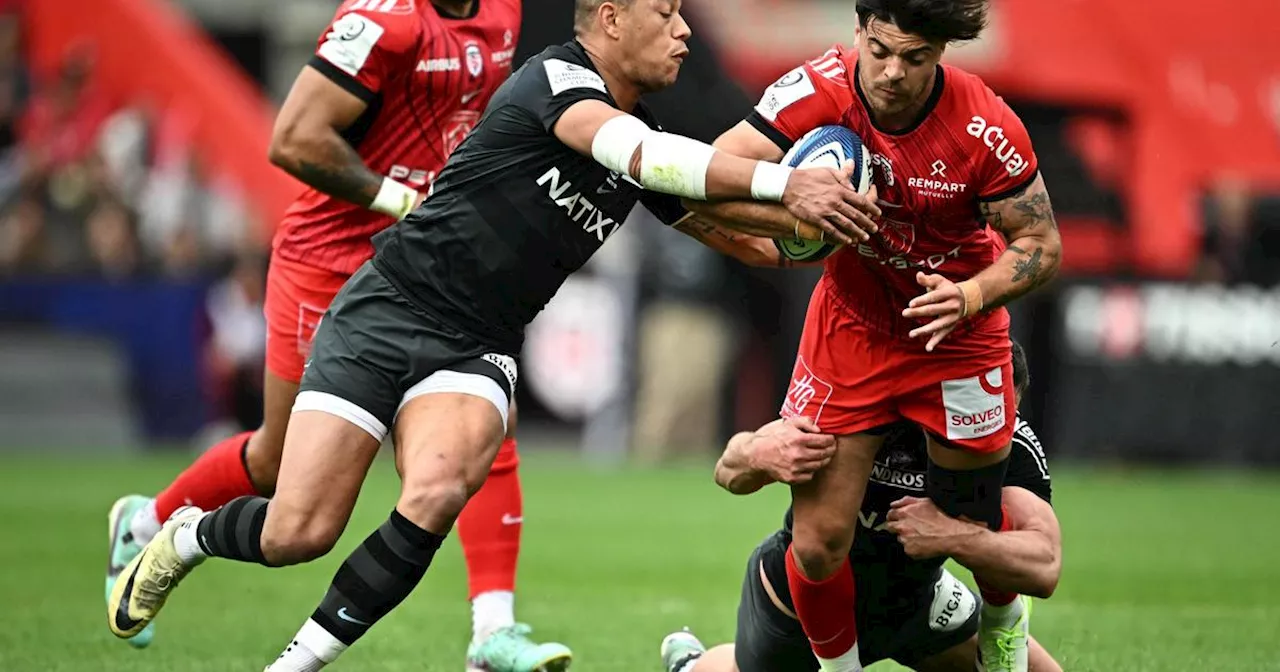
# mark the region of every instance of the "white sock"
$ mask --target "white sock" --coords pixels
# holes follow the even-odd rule
[[[337,659],[347,647],[321,626],[309,618],[290,644],[275,661],[268,667],[266,672],[315,672]]]
[[[209,556],[200,545],[197,538],[197,529],[200,521],[209,514],[205,513],[199,517],[181,524],[174,534],[174,541],[176,552],[183,563],[188,566],[197,565]]]
[[[156,515],[156,499],[151,499],[147,505],[137,510],[130,521],[130,531],[138,545],[146,545],[160,530],[162,526]]]
[[[1023,599],[1018,597],[1008,604],[999,606],[984,602],[981,611],[981,622],[983,626],[1005,628],[1012,627],[1022,616],[1024,609]]]
[[[862,672],[863,668],[860,661],[859,653],[856,641],[852,648],[844,654],[834,659],[828,659],[818,658],[819,663],[819,667],[822,672]]]
[[[509,591],[490,591],[477,595],[472,601],[473,627],[473,642],[477,643],[481,642],[497,630],[514,625],[514,594]]]

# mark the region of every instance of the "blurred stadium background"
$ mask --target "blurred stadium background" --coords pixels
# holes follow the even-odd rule
[[[258,670],[304,617],[344,554],[394,501],[394,473],[380,464],[344,545],[320,563],[279,573],[219,566],[224,579],[195,582],[162,620],[156,646],[139,654],[113,640],[101,622],[102,520],[116,495],[157,490],[198,450],[237,428],[257,426],[263,345],[262,290],[270,229],[299,186],[265,161],[272,114],[336,7],[336,0],[0,0],[0,520],[4,520],[0,588],[21,611],[0,632],[0,670]],[[1022,411],[1036,425],[1055,468],[1055,501],[1065,531],[1065,571],[1058,595],[1038,605],[1032,630],[1072,670],[1280,670],[1280,471],[1280,442],[1272,428],[1280,414],[1280,20],[1276,0],[1241,0],[1211,8],[1191,0],[1161,2],[994,0],[993,23],[983,40],[949,51],[948,60],[981,74],[1021,114],[1033,138],[1060,222],[1066,255],[1059,281],[1013,307],[1015,336],[1029,349],[1033,384]],[[657,670],[656,643],[669,630],[690,624],[709,641],[731,638],[742,563],[750,546],[780,521],[785,491],[738,500],[716,491],[708,468],[724,438],[776,417],[815,272],[748,270],[658,226],[623,228],[530,328],[519,399],[528,516],[519,613],[546,634],[573,643],[586,670]],[[655,97],[658,113],[673,129],[708,141],[744,115],[764,86],[793,65],[853,36],[853,3],[846,0],[687,0],[693,52],[676,87]],[[414,597],[342,662],[342,669],[459,670],[467,630],[461,560],[455,546]],[[571,0],[529,0],[516,61],[569,36]]]

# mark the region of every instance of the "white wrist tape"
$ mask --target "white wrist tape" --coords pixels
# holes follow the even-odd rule
[[[716,150],[707,144],[682,136],[655,131],[635,117],[623,114],[604,123],[592,140],[592,156],[600,164],[618,173],[629,174],[631,161],[637,148],[641,148],[641,163],[638,180],[646,189],[698,200],[705,200],[707,170]]]
[[[751,188],[752,198],[758,200],[780,202],[793,169],[794,168],[764,161],[758,161],[753,173]]]
[[[399,221],[409,214],[415,206],[419,197],[419,192],[408,186],[398,182],[388,177],[384,177],[377,195],[369,207],[374,211],[391,216]]]

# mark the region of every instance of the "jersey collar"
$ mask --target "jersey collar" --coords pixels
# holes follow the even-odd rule
[[[855,61],[853,71],[853,84],[861,104],[867,111],[867,116],[875,130],[886,135],[900,136],[909,134],[918,128],[925,121],[938,105],[944,90],[945,80],[944,69],[941,64],[936,66],[934,85],[929,97],[917,117],[910,125],[898,130],[887,130],[878,125],[871,111],[871,107],[866,99],[860,83],[858,72],[860,64]]]

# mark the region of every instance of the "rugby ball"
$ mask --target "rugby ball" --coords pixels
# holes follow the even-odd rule
[[[828,167],[838,169],[848,160],[855,162],[852,177],[854,188],[860,193],[867,193],[872,183],[871,158],[860,137],[853,131],[843,126],[830,125],[818,127],[802,136],[783,157],[781,164],[797,168]],[[841,247],[836,243],[791,238],[774,240],[776,247],[785,259],[801,262],[811,262],[824,259]]]

